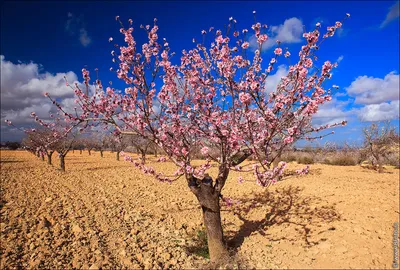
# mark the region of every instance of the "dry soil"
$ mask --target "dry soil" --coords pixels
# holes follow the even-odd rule
[[[62,269],[79,268],[85,269],[108,268],[195,268],[206,267],[208,262],[204,244],[201,211],[194,197],[181,179],[171,184],[161,183],[137,170],[128,162],[115,160],[115,153],[106,152],[103,159],[99,153],[69,153],[66,159],[66,173],[57,170],[58,159],[53,156],[53,166],[48,165],[28,152],[18,151],[1,151],[0,250],[0,269],[44,267]],[[383,174],[356,166],[342,166],[311,165],[310,175],[304,176],[289,176],[266,190],[257,186],[252,179],[242,184],[237,183],[238,174],[233,173],[223,191],[224,196],[240,202],[230,207],[223,205],[222,212],[224,231],[231,250],[240,261],[241,267],[262,269],[291,268],[311,269],[332,268],[384,269],[392,267],[394,223],[399,221],[399,170],[387,168]],[[176,168],[170,163],[154,163],[155,158],[150,158],[150,163],[163,172],[173,172]],[[289,172],[302,166],[294,163],[289,165]]]

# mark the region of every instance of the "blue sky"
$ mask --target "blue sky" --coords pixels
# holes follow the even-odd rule
[[[146,37],[139,28],[140,24],[152,24],[153,18],[157,18],[160,29],[159,36],[166,37],[172,49],[179,55],[182,49],[189,49],[193,47],[192,38],[201,38],[201,30],[211,27],[222,29],[231,16],[237,20],[239,29],[250,28],[254,21],[252,11],[257,10],[257,20],[268,25],[270,29],[275,29],[270,33],[272,38],[279,37],[295,56],[301,45],[301,30],[303,25],[310,31],[317,22],[321,22],[323,29],[342,19],[347,12],[352,15],[345,23],[342,31],[338,32],[322,46],[319,55],[321,62],[327,60],[335,61],[340,60],[339,67],[334,72],[332,83],[341,87],[331,103],[323,107],[315,119],[316,125],[348,119],[349,125],[343,128],[335,129],[336,134],[324,139],[340,143],[344,141],[360,142],[361,128],[373,121],[389,119],[398,127],[399,93],[399,3],[395,1],[352,1],[246,2],[185,2],[181,1],[167,2],[122,2],[51,2],[3,2],[1,9],[1,95],[2,141],[20,139],[22,134],[14,129],[4,125],[4,119],[8,118],[21,127],[33,125],[28,115],[34,110],[38,115],[47,116],[49,110],[55,111],[41,94],[46,91],[64,99],[64,103],[68,105],[72,103],[72,93],[64,87],[61,79],[65,73],[70,80],[81,80],[81,68],[87,66],[91,71],[99,67],[99,74],[103,82],[113,81],[118,86],[118,79],[108,69],[112,65],[110,52],[113,48],[108,39],[111,35],[118,44],[123,44],[115,16],[119,15],[125,23],[130,18],[134,20],[135,36],[139,44]],[[283,60],[269,83],[272,88],[287,71],[287,63]],[[263,50],[264,57],[272,56],[273,47]]]

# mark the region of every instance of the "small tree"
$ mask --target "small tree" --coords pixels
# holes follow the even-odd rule
[[[82,152],[85,148],[85,146],[84,139],[82,137],[78,137],[78,139],[77,137],[73,145],[74,149],[79,150],[80,154],[82,154]]]
[[[116,160],[119,161],[120,159],[120,153],[126,149],[126,148],[129,144],[130,138],[126,136],[119,135],[117,136],[109,136],[108,138],[109,144],[112,150],[116,152]]]
[[[103,134],[101,136],[100,134],[96,140],[94,149],[97,151],[101,152],[100,153],[101,158],[103,158],[103,153],[105,149],[110,145],[108,145],[109,141],[109,138]]]
[[[237,31],[235,20],[231,19],[225,31],[209,29],[215,34],[208,49],[205,44],[206,31],[202,31],[204,41],[188,51],[183,50],[178,64],[173,65],[169,44],[165,39],[161,44],[158,40],[158,25],[143,27],[149,40],[138,48],[132,33],[133,27],[119,29],[127,45],[119,47],[117,76],[127,84],[124,95],[109,87],[104,91],[100,80],[96,80],[96,95],[88,96],[89,71],[82,69],[86,91],[80,89],[78,85],[72,86],[83,114],[66,114],[77,124],[86,124],[95,121],[114,126],[120,134],[129,134],[138,139],[157,144],[178,168],[174,176],[167,176],[126,156],[126,160],[131,161],[145,173],[152,175],[161,181],[173,181],[180,177],[185,177],[189,188],[201,206],[207,233],[208,245],[211,261],[217,261],[227,255],[220,215],[220,199],[230,171],[253,172],[257,184],[266,188],[276,182],[286,165],[283,161],[275,168],[270,167],[285,149],[300,139],[313,140],[330,134],[315,137],[314,133],[346,123],[345,122],[317,127],[311,125],[312,117],[323,103],[331,100],[331,89],[324,89],[323,84],[337,65],[326,60],[320,68],[315,65],[317,51],[322,42],[333,35],[343,22],[337,22],[321,37],[319,22],[313,31],[303,33],[305,41],[294,64],[290,66],[287,76],[282,78],[276,89],[265,89],[265,83],[280,56],[290,57],[290,51],[281,49],[279,41],[265,70],[262,66],[261,48],[267,39],[266,28],[259,23],[252,25],[257,46],[254,54],[248,50],[250,37],[247,30]],[[198,148],[205,159],[203,164],[195,167],[191,157]],[[218,166],[218,174],[212,175],[207,174],[212,161]],[[244,162],[252,157],[255,162]],[[298,170],[302,174],[308,170]]]
[[[388,159],[389,155],[394,153],[398,155],[399,149],[399,135],[394,126],[390,126],[390,122],[386,122],[381,124],[381,128],[377,123],[372,123],[370,126],[363,129],[364,139],[364,145],[363,150],[364,154],[372,161],[372,165],[376,167],[379,173],[383,173],[383,166],[384,162]]]
[[[41,154],[42,158],[47,157],[47,162],[50,166],[52,163],[52,156],[55,151],[54,146],[57,141],[62,138],[63,132],[58,132],[53,129],[54,130],[51,130],[47,127],[42,127],[38,129],[27,130],[26,132],[28,135],[28,140],[35,143],[37,146]]]
[[[150,140],[140,135],[133,135],[129,136],[130,140],[130,144],[135,148],[137,152],[140,156],[141,163],[144,164],[146,163],[146,155],[152,143]]]
[[[73,145],[75,140],[75,136],[71,136],[70,134],[70,136],[62,138],[63,139],[58,140],[54,147],[58,154],[60,161],[60,167],[61,171],[65,172],[65,158],[69,151],[73,149]]]
[[[88,152],[89,155],[91,155],[91,151],[97,148],[95,147],[98,147],[98,143],[94,138],[84,137],[86,138],[82,138],[81,141],[83,144],[85,148]]]

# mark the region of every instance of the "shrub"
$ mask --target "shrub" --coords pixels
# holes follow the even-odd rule
[[[331,161],[327,158],[325,158],[322,163],[324,164],[331,165]]]
[[[357,165],[357,161],[352,157],[347,155],[339,155],[341,156],[333,157],[329,162],[330,165],[347,166],[352,166]]]
[[[400,164],[399,155],[398,153],[391,153],[387,158],[387,163],[390,165],[395,167],[396,168],[400,168]]]
[[[288,155],[284,155],[282,158],[283,161],[288,162],[292,162],[297,160],[297,159],[296,155],[292,154],[286,154]]]
[[[300,164],[314,164],[314,161],[312,157],[308,156],[302,156],[298,158],[297,161]]]

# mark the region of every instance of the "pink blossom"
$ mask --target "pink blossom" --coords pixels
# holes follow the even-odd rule
[[[203,147],[201,150],[202,155],[207,155],[209,151],[209,148],[207,147]]]
[[[259,36],[257,42],[260,44],[264,43],[268,38],[269,37],[265,34],[263,34]]]
[[[245,42],[240,46],[244,49],[247,49],[249,46],[249,42]]]
[[[251,102],[251,95],[247,93],[243,93],[243,92],[239,94],[239,98],[242,103],[246,105],[249,105]]]
[[[278,55],[279,57],[282,53],[282,49],[281,48],[277,48],[274,50],[274,54]]]

